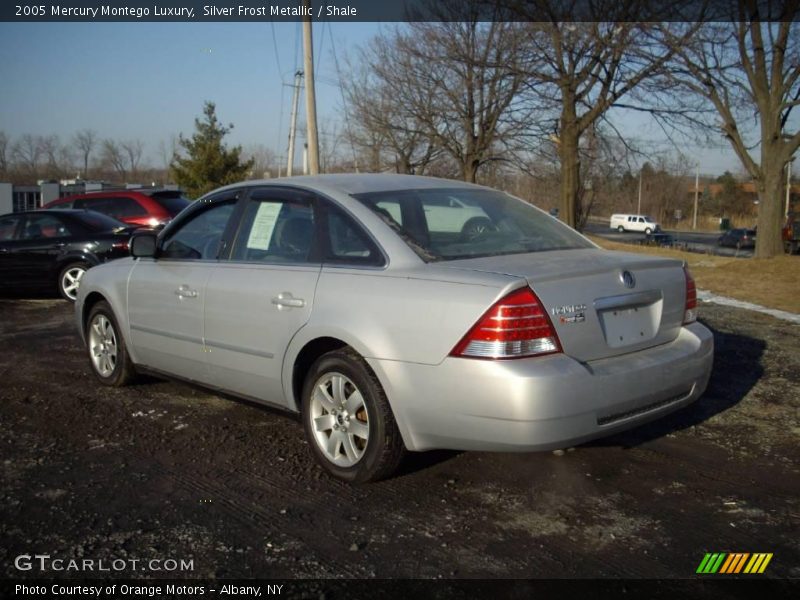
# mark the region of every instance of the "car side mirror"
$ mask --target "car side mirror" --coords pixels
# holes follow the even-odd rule
[[[147,231],[134,234],[131,239],[130,246],[130,252],[133,257],[138,258],[152,258],[156,256],[157,242],[157,235],[151,231]]]

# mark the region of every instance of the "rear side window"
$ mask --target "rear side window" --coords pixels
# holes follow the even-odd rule
[[[350,217],[337,208],[330,206],[327,209],[327,228],[329,247],[326,253],[326,262],[355,265],[380,266],[385,265],[385,260],[375,244],[359,225]]]
[[[22,230],[21,239],[26,240],[38,240],[68,237],[75,234],[70,227],[59,218],[52,215],[43,214],[45,215],[30,215],[26,218],[24,226]]]

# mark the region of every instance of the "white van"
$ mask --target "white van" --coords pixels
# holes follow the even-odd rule
[[[615,229],[621,233],[627,231],[643,232],[648,234],[661,230],[660,224],[654,221],[648,216],[642,215],[620,214],[612,214],[610,221],[610,228]]]

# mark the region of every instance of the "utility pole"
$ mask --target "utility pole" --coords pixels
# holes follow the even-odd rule
[[[638,196],[637,215],[641,214],[642,189],[642,176],[643,168],[640,168],[640,172],[638,192]]]
[[[303,21],[304,55],[304,65],[306,88],[307,135],[309,166],[310,175],[317,175],[319,171],[319,148],[317,128],[316,102],[315,91],[313,56],[312,29],[310,17],[305,17]],[[305,7],[309,9],[305,12],[310,12],[310,0],[304,0]]]
[[[293,167],[297,117],[297,112],[299,100],[300,81],[303,76],[303,71],[298,70],[295,74],[295,80],[290,123],[287,168],[287,177],[291,177],[293,174]]]
[[[699,200],[699,163],[696,168],[696,176],[695,191],[694,202],[693,223],[692,230],[697,230],[698,199]]]

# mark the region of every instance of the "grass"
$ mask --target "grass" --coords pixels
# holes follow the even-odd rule
[[[770,259],[745,259],[694,253],[663,248],[640,246],[609,241],[595,236],[588,236],[596,243],[605,249],[619,251],[657,255],[684,260],[688,265],[699,289],[772,308],[800,314],[800,256],[783,255]]]

